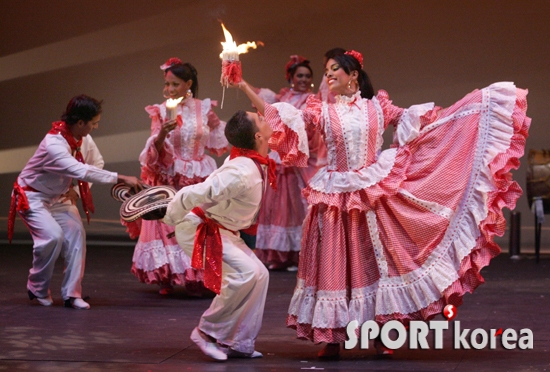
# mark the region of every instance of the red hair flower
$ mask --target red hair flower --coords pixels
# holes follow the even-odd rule
[[[183,64],[181,60],[179,58],[173,57],[171,58],[169,58],[164,64],[160,66],[160,69],[164,71],[169,68],[175,65],[182,64]]]
[[[354,50],[350,50],[345,52],[346,55],[349,55],[355,58],[359,63],[361,67],[362,70],[363,68],[363,58],[362,54]]]

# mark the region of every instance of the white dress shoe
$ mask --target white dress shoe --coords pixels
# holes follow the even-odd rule
[[[245,353],[234,350],[230,348],[228,349],[227,350],[227,356],[230,358],[248,358],[252,359],[257,358],[262,358],[263,354],[262,353],[257,351],[253,351],[252,353]]]
[[[201,350],[204,354],[218,361],[225,361],[228,357],[225,352],[223,352],[216,342],[210,342],[204,339],[200,334],[198,328],[195,328],[192,332],[190,338]]]
[[[263,354],[262,353],[255,350],[254,350],[252,354],[250,354],[249,358],[263,358]]]
[[[43,298],[39,298],[37,297],[38,302],[42,305],[45,306],[51,306],[53,305],[53,301],[51,297],[52,296],[50,296]]]
[[[65,300],[65,306],[67,307],[71,307],[76,309],[85,310],[90,309],[90,305],[85,301],[80,298],[70,298],[69,300]]]
[[[43,306],[51,306],[53,305],[53,301],[51,296],[49,293],[47,297],[40,298],[35,295],[29,289],[28,291],[28,295],[31,301],[32,300],[36,298],[39,303]]]

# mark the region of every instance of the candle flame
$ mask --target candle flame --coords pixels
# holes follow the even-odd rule
[[[181,97],[177,99],[170,99],[172,98],[167,99],[166,103],[166,107],[172,109],[170,108],[174,108],[182,101],[183,97]]]
[[[259,46],[265,45],[260,41],[256,42],[248,42],[241,44],[237,46],[236,42],[234,41],[232,36],[230,32],[226,29],[223,23],[221,24],[224,34],[226,41],[221,43],[223,47],[223,51],[220,56],[223,60],[223,52],[237,54],[242,54],[247,53],[249,48],[255,49]]]

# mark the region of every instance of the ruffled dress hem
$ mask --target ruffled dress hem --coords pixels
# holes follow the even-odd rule
[[[418,135],[409,143],[400,147],[395,157],[403,156],[404,161],[395,161],[388,176],[363,191],[325,193],[319,190],[308,189],[304,192],[313,208],[326,206],[337,209],[341,213],[348,213],[355,210],[365,213],[381,278],[368,287],[347,289],[338,291],[321,290],[307,284],[300,274],[306,265],[301,261],[297,284],[289,309],[287,326],[296,330],[297,337],[315,342],[341,342],[346,340],[345,326],[352,320],[364,321],[375,320],[382,324],[390,320],[398,320],[406,324],[411,320],[428,320],[441,313],[446,304],[461,305],[464,293],[471,293],[484,281],[479,271],[501,252],[493,237],[504,235],[506,222],[501,209],[505,208],[513,209],[522,192],[518,184],[512,180],[509,171],[519,167],[519,159],[523,154],[530,120],[526,115],[526,99],[527,91],[515,88],[511,83],[497,83],[476,94],[482,94],[481,104],[469,107],[471,112],[463,113],[458,112],[456,116],[480,112],[479,138],[471,174],[463,201],[451,215],[440,214],[448,219],[445,234],[432,250],[429,256],[418,268],[407,273],[396,273],[389,268],[382,244],[379,240],[377,207],[391,208],[392,204],[384,204],[395,195],[409,195],[400,187],[405,187],[409,169],[407,147],[414,147],[415,141],[422,140],[423,134],[446,123],[439,120],[435,112],[428,112],[423,119],[433,123],[420,130]]]

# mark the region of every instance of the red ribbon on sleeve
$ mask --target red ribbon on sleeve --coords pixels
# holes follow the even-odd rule
[[[222,67],[221,82],[223,86],[227,86],[230,84],[236,84],[242,81],[242,66],[240,61],[222,60]]]

